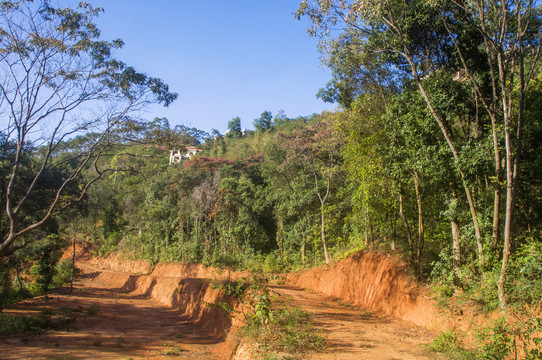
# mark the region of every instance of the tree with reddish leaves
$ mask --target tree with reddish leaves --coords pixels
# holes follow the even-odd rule
[[[334,129],[331,123],[333,118],[333,114],[329,114],[321,121],[300,129],[289,135],[284,135],[287,140],[284,145],[286,149],[286,163],[299,163],[305,173],[310,174],[313,180],[314,190],[319,201],[320,207],[320,235],[326,264],[330,263],[330,259],[326,237],[325,207],[332,190],[332,181],[339,175],[340,153],[340,148],[342,141],[341,135]]]

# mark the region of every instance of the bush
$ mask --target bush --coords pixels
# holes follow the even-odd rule
[[[35,315],[31,315],[25,316],[0,313],[0,335],[6,335],[18,333],[22,333],[32,331],[40,331],[60,329],[65,329],[68,324],[73,323],[76,319],[76,311],[73,309],[68,307],[64,307],[55,312],[48,310],[41,311]]]
[[[110,232],[104,240],[99,250],[99,255],[103,257],[107,257],[110,254],[116,250],[118,243],[120,239],[120,235],[118,232],[114,231],[115,232]]]
[[[59,236],[55,234],[51,234],[36,243],[32,250],[33,256],[38,259],[35,264],[31,267],[30,272],[35,282],[32,288],[31,292],[35,295],[46,292],[53,283],[53,279],[56,274],[56,266],[62,254],[63,249],[66,244],[61,240]]]
[[[478,360],[503,360],[511,353],[516,353],[517,348],[516,347],[515,338],[516,336],[512,330],[511,326],[507,323],[505,318],[500,318],[487,328],[484,328],[477,332],[476,337],[481,344],[480,354],[475,358]]]
[[[273,315],[265,324],[259,321],[253,321],[248,323],[245,329],[246,334],[262,346],[261,351],[268,357],[279,352],[294,355],[296,359],[303,354],[312,351],[317,351],[322,350],[325,346],[325,341],[321,334],[313,328],[313,324],[311,320],[311,314],[300,309],[296,308],[286,307],[271,310]]]
[[[470,360],[474,358],[475,354],[471,351],[464,349],[458,336],[456,332],[452,330],[448,330],[440,333],[436,339],[428,345],[428,349],[431,351],[444,354],[447,357],[452,360]]]
[[[14,316],[0,313],[0,335],[8,335],[10,334],[41,330],[48,327],[48,323],[49,323],[47,314],[38,317],[30,316]]]
[[[533,305],[536,304],[542,300],[542,243],[535,241],[527,242],[516,251],[510,263],[510,266],[507,286],[508,290],[510,303],[525,303]]]
[[[53,286],[57,287],[65,285],[71,283],[71,275],[73,260],[71,259],[66,259],[59,262],[56,267],[56,273],[54,277],[52,282]],[[74,276],[80,273],[80,269],[76,267],[74,269]]]

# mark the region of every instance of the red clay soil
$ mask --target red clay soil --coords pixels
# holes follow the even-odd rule
[[[86,259],[78,264],[83,270],[72,295],[66,288],[51,291],[48,303],[42,298],[33,299],[16,304],[8,312],[33,313],[47,308],[54,309],[70,308],[80,312],[75,322],[65,331],[52,331],[6,337],[0,344],[0,359],[170,359],[171,355],[183,359],[231,359],[237,345],[235,336],[225,334],[232,325],[222,310],[205,304],[233,301],[211,286],[204,278],[227,280],[248,275],[208,269],[200,265],[160,264],[152,271],[144,262],[124,261],[111,257],[104,260]],[[294,305],[313,313],[316,327],[322,330],[330,345],[323,353],[310,355],[309,359],[359,359],[414,360],[436,358],[426,354],[422,345],[428,343],[435,335],[414,324],[429,326],[436,318],[433,308],[420,290],[408,281],[403,267],[385,256],[365,252],[356,254],[331,267],[324,267],[308,271],[293,279],[296,286],[314,290],[306,291],[285,285],[273,288]],[[248,350],[234,358],[248,360],[254,358]],[[97,314],[88,314],[88,309],[97,309]],[[240,325],[234,320],[233,328]],[[341,299],[340,303],[331,298]]]
[[[426,294],[425,290],[408,278],[405,265],[390,255],[385,255],[366,251],[362,251],[349,256],[333,266],[324,266],[290,276],[290,282],[298,287],[309,289],[341,300],[352,305],[358,306],[368,309],[372,312],[409,321],[417,325],[434,329],[442,328],[442,324],[438,310],[433,302]]]
[[[9,336],[0,344],[0,358],[5,359],[170,359],[172,355],[182,359],[230,359],[237,343],[226,337],[226,331],[232,325],[221,309],[206,306],[203,304],[227,300],[220,292],[209,288],[209,283],[199,279],[159,278],[148,276],[138,276],[94,268],[87,264],[79,264],[84,273],[77,282],[73,294],[66,287],[49,292],[49,302],[42,297],[21,302],[10,308],[7,313],[37,313],[45,309],[56,311],[60,309],[70,309],[79,312],[75,323],[68,325],[68,330]],[[167,305],[152,297],[161,293],[165,299],[165,293],[170,293]],[[89,309],[98,309],[96,314],[89,314]]]
[[[334,359],[349,360],[358,360],[362,359],[373,360],[428,360],[438,358],[435,353],[428,353],[425,346],[434,339],[435,334],[423,328],[409,322],[388,317],[377,316],[366,309],[354,307],[325,297],[321,295],[286,286],[278,286],[273,289],[283,297],[288,298],[291,304],[313,314],[314,326],[322,331],[328,343],[328,347],[324,352],[306,355],[305,359],[316,360],[330,360]]]

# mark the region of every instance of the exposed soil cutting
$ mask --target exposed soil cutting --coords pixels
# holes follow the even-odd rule
[[[136,281],[136,277],[123,273],[99,269],[80,264],[84,272],[75,285],[73,293],[67,288],[62,288],[51,291],[47,303],[43,297],[24,301],[12,307],[7,311],[27,314],[36,313],[45,309],[72,309],[79,313],[75,322],[69,325],[66,331],[50,331],[37,334],[16,335],[7,337],[0,346],[3,359],[170,359],[173,354],[176,358],[197,359],[229,359],[237,343],[226,338],[224,320],[212,315],[202,316],[195,311],[191,313],[185,308],[168,306],[152,298],[151,294],[162,281],[151,280],[146,288],[140,287],[136,289],[130,288]],[[184,280],[185,293],[197,296],[197,290],[203,288],[202,281]],[[222,310],[205,307],[200,297],[199,304],[195,304],[200,310],[221,312]],[[96,315],[88,315],[88,309],[96,309]],[[178,302],[183,302],[182,297],[178,297]],[[180,279],[174,279],[178,285]]]
[[[377,316],[368,310],[357,308],[326,297],[322,295],[287,286],[278,286],[273,288],[282,296],[288,297],[294,305],[312,313],[315,327],[322,330],[324,336],[328,342],[328,347],[324,353],[310,354],[306,359],[317,360],[328,360],[332,359],[353,360],[365,359],[378,360],[424,360],[435,359],[435,354],[429,354],[424,345],[428,344],[436,336],[432,332],[408,322],[388,317]]]
[[[80,266],[83,270],[72,294],[67,287],[49,292],[49,301],[39,298],[28,300],[12,306],[9,312],[33,313],[46,309],[71,309],[77,313],[77,320],[68,326],[68,330],[9,336],[0,345],[2,359],[168,359],[172,356],[189,359],[232,359],[238,339],[225,333],[233,326],[221,309],[206,306],[205,303],[232,302],[201,278],[232,279],[246,274],[220,272],[197,265],[161,264],[152,271],[143,264],[133,263],[121,264],[122,260],[94,261],[87,259]],[[292,304],[314,314],[315,326],[322,330],[330,346],[322,353],[310,355],[310,359],[432,359],[435,355],[427,355],[423,345],[431,341],[434,334],[409,322],[382,315],[382,309],[373,310],[365,306],[359,308],[334,300],[327,295],[288,286],[274,286],[273,289]],[[354,276],[356,272],[373,270],[378,275],[377,269],[360,269],[360,264],[368,262],[354,257],[347,265],[358,269],[346,270],[346,265],[337,267],[333,271],[345,272],[345,279],[352,277],[354,281],[362,281]],[[314,279],[324,279],[333,275],[336,287],[340,278],[329,269],[313,271]],[[138,275],[123,272],[118,270],[137,271]],[[349,285],[341,283],[344,288],[357,291]],[[252,359],[249,354],[236,359]],[[388,263],[388,273],[395,266]],[[96,314],[89,314],[89,309],[95,309]],[[348,298],[350,303],[362,305]],[[373,286],[366,282],[365,287]]]

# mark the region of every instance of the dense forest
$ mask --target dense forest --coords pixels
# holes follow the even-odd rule
[[[18,6],[2,4],[1,66],[14,77],[2,81],[0,145],[1,233],[0,293],[2,305],[51,286],[59,257],[59,253],[71,242],[91,244],[102,257],[115,252],[129,258],[145,259],[153,263],[164,261],[194,262],[271,272],[287,271],[331,262],[366,247],[402,256],[416,278],[432,283],[443,296],[451,296],[460,288],[463,295],[489,309],[521,304],[539,304],[542,296],[542,192],[542,76],[539,63],[542,19],[538,2],[420,1],[303,1],[296,16],[312,20],[311,35],[320,36],[325,63],[333,72],[333,79],[317,94],[325,101],[339,104],[338,111],[293,118],[265,111],[256,119],[245,119],[254,131],[244,130],[239,117],[230,120],[225,134],[170,124],[165,117],[146,122],[133,114],[152,101],[167,105],[177,97],[162,81],[140,73],[113,58],[110,52],[119,44],[100,41],[92,22],[95,10],[87,6],[76,12],[47,8],[48,15],[39,19],[40,26],[51,25],[61,33],[56,41],[21,36],[25,28],[8,28],[4,23],[17,20]],[[82,123],[70,118],[77,106],[94,108],[97,101],[105,101],[103,113]],[[31,130],[49,117],[57,122],[47,139],[33,139]],[[46,69],[35,73],[34,66]]]

